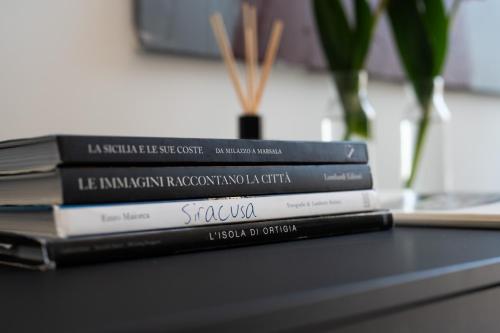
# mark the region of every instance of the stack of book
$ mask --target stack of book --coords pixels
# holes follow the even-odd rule
[[[47,136],[0,143],[0,262],[44,269],[73,264],[160,255],[200,250],[386,229],[392,227],[392,216],[381,208],[373,185],[366,145],[358,142],[314,142],[92,136]]]

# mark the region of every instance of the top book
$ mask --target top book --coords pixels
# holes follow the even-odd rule
[[[216,164],[218,165],[281,164],[368,163],[367,146],[361,142],[321,142],[221,139],[134,137],[62,135],[53,135],[40,137],[0,142],[0,174],[10,174],[51,170],[60,165],[204,165]]]

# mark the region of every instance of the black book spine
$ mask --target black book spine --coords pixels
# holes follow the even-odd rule
[[[323,216],[270,221],[254,222],[239,224],[184,228],[107,236],[101,237],[88,237],[50,242],[46,244],[50,260],[60,266],[156,256],[232,247],[294,240],[389,229],[393,225],[392,215],[386,211],[365,213]]]
[[[65,204],[77,204],[130,202],[198,198],[224,197],[275,194],[358,190],[372,189],[372,176],[368,165],[324,164],[326,165],[288,165],[260,166],[209,166],[187,167],[152,167],[60,168],[63,192],[63,200]]]
[[[101,164],[201,164],[307,164],[336,163],[367,163],[368,157],[366,144],[359,142],[314,142],[255,140],[163,138],[128,137],[83,136],[58,136],[57,140],[61,159],[63,164],[86,164],[90,165]]]

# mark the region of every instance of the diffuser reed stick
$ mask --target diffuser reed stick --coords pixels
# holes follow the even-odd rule
[[[253,103],[255,110],[258,110],[264,92],[265,86],[270,74],[270,72],[275,60],[281,38],[282,33],[284,26],[282,20],[274,22],[270,40],[267,48],[262,72],[256,94],[253,100]]]
[[[251,115],[255,116],[258,112],[263,93],[278,51],[282,33],[284,26],[282,21],[278,20],[274,22],[270,39],[268,43],[261,75],[258,79],[258,48],[257,25],[257,12],[255,6],[250,5],[245,2],[242,6],[243,14],[243,28],[245,51],[246,73],[246,89],[247,93],[245,96],[239,77],[233,53],[222,18],[221,13],[216,13],[210,17],[211,25],[231,80],[245,115]]]
[[[255,54],[254,49],[255,49],[254,40],[253,24],[252,11],[248,3],[244,2],[242,6],[243,18],[243,28],[245,51],[246,70],[247,80],[247,91],[249,103],[248,105],[248,111],[253,109],[252,96],[254,96],[255,87],[254,86],[256,76],[255,71],[256,68],[254,58]]]
[[[210,18],[210,22],[216,38],[217,42],[225,63],[231,80],[239,100],[244,110],[248,110],[248,104],[247,99],[244,94],[239,78],[233,53],[222,18],[221,13],[216,13]]]

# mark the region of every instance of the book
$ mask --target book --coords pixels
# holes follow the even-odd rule
[[[403,193],[387,193],[383,195],[383,206],[392,210],[394,214],[395,223],[399,225],[418,226],[454,227],[475,228],[491,228],[495,229],[500,228],[500,194],[496,193],[446,193],[418,194],[411,192],[405,192]]]
[[[372,176],[369,166],[364,164],[323,164],[321,165],[264,165],[242,166],[196,166],[152,167],[61,167],[52,171],[4,176],[0,177],[0,205],[45,205],[138,202],[181,199],[242,196],[297,193],[363,190],[372,188]]]
[[[52,170],[59,165],[166,165],[239,164],[243,165],[256,164],[310,164],[333,163],[363,164],[368,162],[367,144],[360,142],[319,142],[221,139],[167,138],[143,137],[54,135],[41,137],[0,142],[0,174],[35,172]]]
[[[65,239],[22,235],[10,233],[0,233],[0,262],[13,265],[44,270],[72,265],[165,255],[196,251],[301,239],[330,236],[341,234],[389,229],[392,225],[392,215],[387,210],[363,213],[319,216],[234,224],[183,228],[143,232],[113,234],[105,236],[78,237]]]
[[[125,232],[213,225],[299,217],[369,211],[381,209],[375,190],[365,191],[327,192],[319,193],[227,198],[157,202],[153,203],[84,205],[68,206],[8,206],[0,207],[0,232],[11,232],[64,238],[68,237]]]

